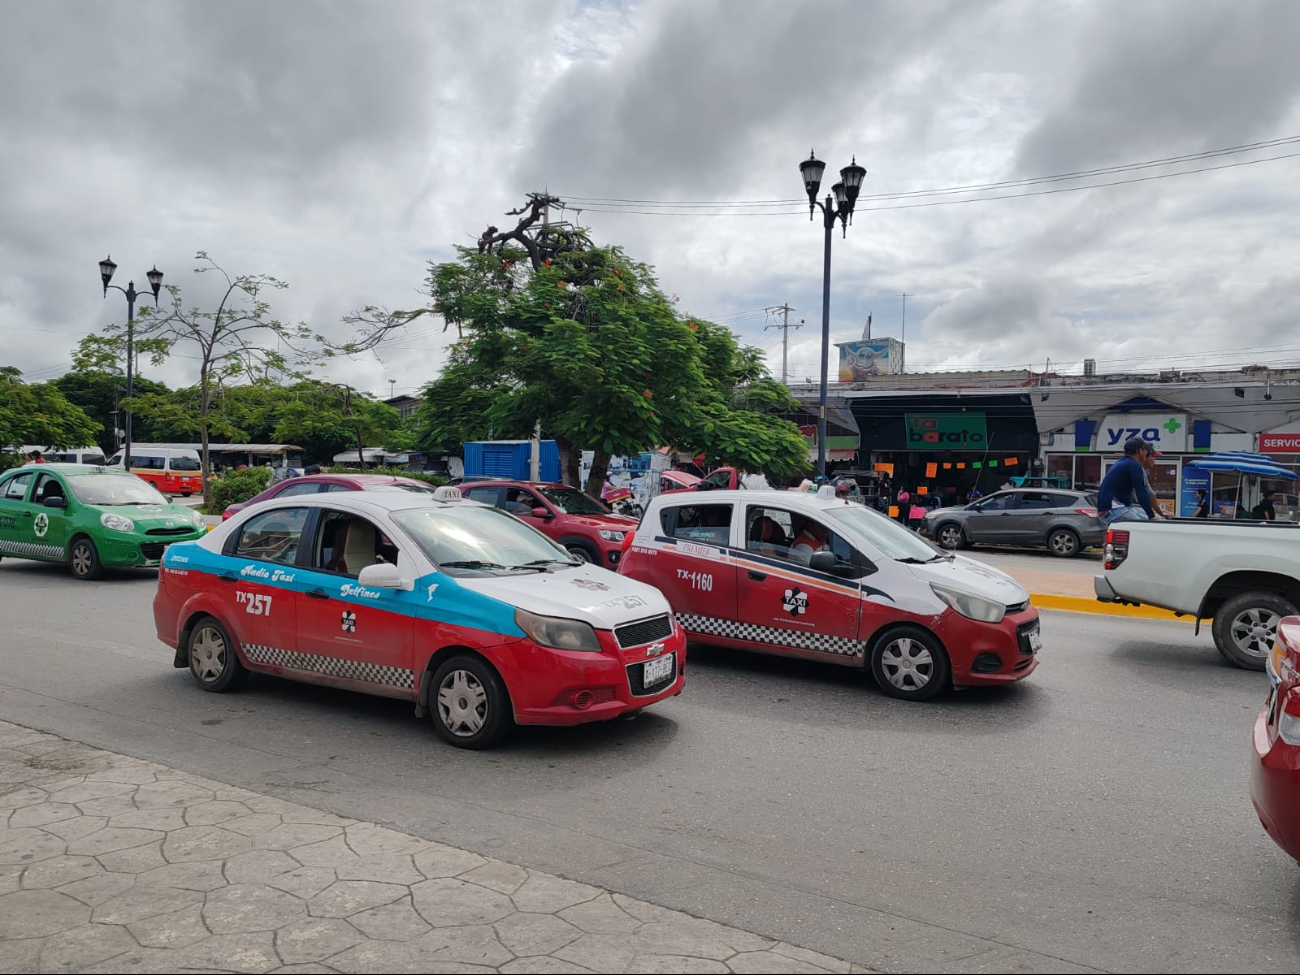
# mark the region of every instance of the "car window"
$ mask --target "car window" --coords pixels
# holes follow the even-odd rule
[[[66,498],[63,486],[54,476],[47,473],[42,473],[37,478],[33,495],[33,503],[43,504],[45,499],[53,497]]]
[[[665,534],[671,537],[709,544],[724,545],[729,543],[733,504],[701,504],[685,506],[671,506],[664,508],[661,517]]]
[[[92,466],[101,466],[106,464],[106,459],[103,454],[86,454],[81,459],[81,463]]]
[[[719,489],[725,489],[729,487],[731,476],[730,471],[718,471],[704,478],[697,487],[704,490]]]
[[[1056,493],[1052,495],[1052,507],[1068,507],[1072,508],[1081,506],[1087,499],[1076,495]]]
[[[20,501],[25,498],[28,485],[34,476],[29,472],[12,477],[5,485],[3,496],[6,500]]]
[[[977,510],[983,512],[1008,510],[1015,507],[1016,495],[1010,491],[989,496],[976,503],[973,507]]]
[[[166,465],[166,461],[165,457],[158,455],[144,455],[132,454],[129,466],[135,469],[158,470],[164,470]]]
[[[540,488],[539,492],[553,505],[568,514],[608,514],[609,510],[607,506],[578,490],[571,487],[559,487],[555,488]]]
[[[286,497],[311,494],[320,493],[324,484],[312,482],[297,484],[291,484],[280,491],[275,497]]]
[[[326,483],[321,488],[321,493],[338,492],[352,491],[354,488],[347,484],[335,483]]]
[[[193,472],[201,470],[201,463],[199,459],[180,456],[174,456],[168,459],[170,470],[175,471]]]
[[[397,548],[382,531],[368,519],[346,512],[326,510],[323,514],[313,550],[311,567],[319,571],[336,573],[356,578],[364,567],[384,562],[396,564],[398,560]]]
[[[533,508],[543,506],[541,499],[527,489],[515,487],[506,489],[504,509],[512,514],[531,515]]]
[[[305,508],[281,508],[257,514],[243,524],[231,553],[234,557],[287,564],[294,564],[309,509]]]
[[[489,488],[462,488],[461,489],[463,495],[468,498],[475,501],[486,504],[496,506],[500,495],[500,489],[495,487]]]
[[[1036,491],[1025,491],[1020,494],[1018,509],[1048,509],[1055,505],[1054,496],[1046,492]]]

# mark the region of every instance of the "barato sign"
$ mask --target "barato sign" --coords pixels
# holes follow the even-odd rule
[[[911,449],[984,450],[988,444],[985,413],[971,413],[941,414],[905,414],[906,448]]]
[[[1186,414],[1120,414],[1107,416],[1097,429],[1095,449],[1100,452],[1123,452],[1125,442],[1130,439],[1139,438],[1151,443],[1160,451],[1184,452],[1186,448],[1188,427]]]
[[[1260,433],[1260,451],[1266,453],[1300,453],[1300,433]]]

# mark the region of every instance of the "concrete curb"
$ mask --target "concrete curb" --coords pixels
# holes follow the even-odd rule
[[[1104,603],[1094,598],[1049,594],[1031,593],[1031,603],[1040,610],[1044,609],[1136,618],[1154,619],[1194,623],[1194,618],[1190,616],[1178,616],[1170,611],[1146,606],[1131,606],[1112,603]]]

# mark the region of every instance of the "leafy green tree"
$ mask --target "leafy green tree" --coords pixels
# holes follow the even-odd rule
[[[277,423],[272,432],[276,442],[291,442],[303,447],[308,457],[327,463],[336,454],[353,445],[360,455],[364,447],[377,445],[390,449],[403,449],[407,446],[401,416],[397,410],[345,385],[308,378],[284,390],[275,414]]]
[[[16,448],[24,444],[36,444],[57,448],[81,447],[94,443],[102,427],[81,408],[71,403],[54,383],[29,384],[22,381],[20,370],[12,366],[0,366],[0,452],[8,447]]]
[[[223,410],[227,401],[217,393],[238,378],[253,386],[284,374],[289,362],[278,346],[283,342],[290,349],[312,335],[304,324],[288,325],[272,317],[268,294],[287,287],[287,283],[266,274],[232,276],[201,250],[196,257],[198,274],[213,273],[223,280],[225,286],[214,310],[205,310],[197,306],[185,307],[178,286],[166,286],[172,300],[166,309],[143,308],[137,319],[136,330],[143,340],[165,340],[170,352],[183,347],[198,361],[198,379],[193,397],[137,396],[131,406],[136,413],[152,416],[178,430],[192,430],[200,440],[206,503],[208,497],[210,462],[208,446],[212,435],[229,436],[239,428],[234,418]],[[109,336],[120,336],[122,328],[115,326],[108,330]]]
[[[79,407],[102,426],[96,442],[106,455],[111,455],[118,445],[114,412],[118,409],[118,402],[125,394],[125,339],[92,333],[82,339],[73,355],[73,369],[51,382],[60,389],[70,402]],[[137,355],[144,354],[157,364],[166,355],[166,343],[147,341],[136,343]],[[140,442],[163,439],[148,418],[135,417],[135,435]],[[142,377],[137,373],[134,382],[138,394],[164,394],[169,391],[164,384]]]

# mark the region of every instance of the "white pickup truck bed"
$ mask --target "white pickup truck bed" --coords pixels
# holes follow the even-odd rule
[[[1202,619],[1213,619],[1213,634],[1218,651],[1235,666],[1262,670],[1272,646],[1278,620],[1300,610],[1300,525],[1292,523],[1179,519],[1167,521],[1115,523],[1107,532],[1105,573],[1094,578],[1094,589],[1100,601],[1153,606]]]

